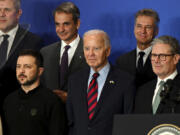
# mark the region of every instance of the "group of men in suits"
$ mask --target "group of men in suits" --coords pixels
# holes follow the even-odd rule
[[[179,108],[176,105],[178,99],[171,99],[179,93],[178,77],[175,66],[179,60],[178,44],[174,38],[166,36],[154,39],[158,32],[158,24],[160,20],[157,12],[151,9],[143,9],[137,12],[135,18],[134,32],[137,42],[137,48],[119,57],[116,62],[118,68],[111,65],[108,60],[111,50],[110,40],[106,32],[99,30],[93,30],[87,31],[81,40],[78,31],[80,24],[80,12],[77,6],[70,2],[64,2],[56,8],[53,15],[57,34],[60,39],[60,41],[47,46],[40,50],[44,60],[44,71],[41,78],[42,84],[53,91],[64,103],[60,108],[64,111],[66,103],[68,123],[64,118],[59,125],[65,124],[64,128],[69,125],[69,135],[99,135],[103,134],[108,135],[112,135],[113,119],[114,114],[119,114],[132,113],[133,109],[137,113],[152,113],[153,104],[159,87],[159,80],[168,80],[169,78],[177,81],[171,81],[170,88],[168,85],[169,94],[165,93],[163,97],[164,102],[160,103],[161,109],[157,108],[157,112],[178,112]],[[18,21],[22,11],[20,8],[20,0],[6,0],[0,2],[0,41],[3,42],[3,35],[8,33],[10,46],[8,48],[6,60],[0,68],[0,89],[6,90],[6,94],[1,93],[2,99],[18,86],[15,75],[16,61],[19,51],[23,49],[31,49],[38,50],[42,42],[40,38],[19,26]],[[9,14],[6,9],[11,9]],[[158,80],[152,80],[158,77]],[[176,91],[171,93],[172,89]],[[152,95],[155,90],[155,96]],[[135,99],[135,107],[134,104],[134,97]],[[143,103],[146,106],[142,107]]]

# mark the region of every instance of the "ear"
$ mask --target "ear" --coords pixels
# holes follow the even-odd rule
[[[77,22],[76,26],[77,24],[77,31],[79,29],[80,25],[80,19],[78,19]]]
[[[19,9],[17,12],[18,16],[17,14],[17,19],[19,20],[22,14],[22,9]]]
[[[175,54],[174,57],[174,64],[177,64],[178,63],[180,59],[180,55],[179,54]]]
[[[155,29],[155,36],[157,36],[159,32],[159,28],[157,26]]]
[[[39,67],[39,76],[41,76],[44,70],[44,68],[43,67]]]
[[[108,47],[106,50],[106,55],[107,57],[110,56],[111,51],[111,47]]]

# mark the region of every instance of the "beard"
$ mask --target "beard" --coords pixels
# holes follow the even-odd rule
[[[18,80],[19,84],[23,86],[29,86],[33,84],[37,81],[38,77],[38,73],[36,73],[31,79],[27,79],[25,82],[21,82],[19,78]],[[23,74],[20,74],[18,77],[18,78],[22,76],[26,78],[27,78],[27,76]]]

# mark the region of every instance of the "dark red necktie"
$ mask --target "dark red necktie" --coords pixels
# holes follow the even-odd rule
[[[91,120],[94,114],[96,105],[97,105],[98,88],[97,78],[99,75],[99,73],[95,73],[94,72],[93,77],[89,85],[88,90],[87,96],[88,104],[88,112],[89,120]]]
[[[67,76],[68,70],[68,50],[70,47],[71,46],[67,45],[64,47],[65,49],[61,59],[60,72],[60,87],[62,87],[64,83],[66,78],[65,77]]]

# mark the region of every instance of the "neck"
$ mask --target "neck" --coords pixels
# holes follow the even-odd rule
[[[137,45],[140,50],[144,50],[152,45],[149,44],[145,44],[147,45],[141,44],[137,44]]]
[[[36,82],[30,85],[21,85],[22,90],[26,93],[27,93],[32,90],[36,88],[40,85],[40,81],[36,81]]]

